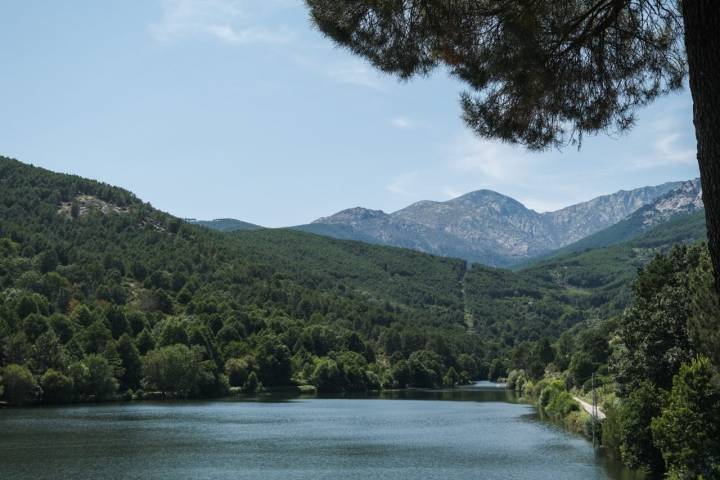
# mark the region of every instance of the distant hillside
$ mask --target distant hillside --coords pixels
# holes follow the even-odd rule
[[[516,350],[529,348],[536,342],[556,338],[567,328],[620,311],[636,268],[675,241],[692,241],[703,228],[697,213],[656,226],[632,242],[560,258],[517,273],[479,266],[468,269],[465,261],[434,256],[411,250],[336,239],[288,229],[267,229],[222,233],[195,226],[151,207],[126,190],[79,177],[54,173],[0,156],[0,316],[0,369],[13,364],[43,388],[28,391],[45,393],[47,401],[59,402],[113,399],[117,392],[161,389],[182,396],[218,396],[227,392],[228,384],[244,388],[311,384],[322,390],[339,391],[386,387],[453,385],[470,379],[502,376]],[[168,367],[188,373],[182,384],[167,384],[151,370],[141,368],[144,362],[182,362]]]
[[[236,219],[225,218],[223,219],[206,220],[188,219],[183,219],[189,223],[205,227],[214,230],[225,232],[230,232],[252,230],[262,229],[263,227]]]
[[[491,266],[507,267],[541,256],[606,228],[679,186],[682,182],[672,182],[658,186],[641,188],[629,191],[621,191],[553,212],[539,213],[529,209],[516,200],[489,190],[479,190],[445,202],[422,201],[390,214],[377,210],[370,210],[358,207],[342,211],[328,217],[324,217],[298,229],[335,237],[403,247],[444,256],[456,257]]]
[[[659,253],[667,252],[673,245],[694,243],[706,239],[704,211],[682,215],[650,229],[630,242],[562,255],[517,272],[488,268],[476,265],[467,274],[465,284],[468,317],[475,331],[499,344],[497,350],[503,351],[502,342],[509,342],[513,344],[550,334],[555,335],[587,320],[606,319],[621,312],[629,302],[631,290],[630,286],[637,276],[637,272]]]
[[[338,240],[289,230],[260,230],[222,233],[202,228],[152,208],[124,189],[77,177],[55,173],[0,156],[0,376],[10,364],[43,389],[30,389],[25,402],[33,402],[37,392],[44,392],[49,403],[109,399],[128,389],[171,392],[180,396],[215,396],[227,393],[228,384],[253,392],[259,383],[266,387],[311,384],[322,390],[338,391],[413,385],[430,387],[443,385],[448,370],[451,384],[487,375],[485,339],[467,330],[464,318],[462,280],[466,270],[465,262],[411,251]],[[170,379],[159,376],[162,370],[141,368],[144,362],[183,373]]]
[[[584,292],[591,297],[590,303],[597,305],[610,312],[617,312],[625,306],[630,294],[628,286],[635,278],[638,270],[658,254],[667,252],[672,245],[697,243],[706,239],[705,211],[699,211],[689,214],[681,214],[666,222],[651,228],[630,241],[600,248],[591,248],[587,250],[569,253],[541,261],[518,273],[529,274],[538,279],[552,282],[567,289]]]
[[[699,178],[681,184],[680,186],[634,212],[625,219],[603,230],[557,250],[548,253],[536,259],[526,262],[524,266],[535,264],[544,258],[552,258],[575,252],[581,252],[589,249],[605,247],[618,244],[632,240],[653,227],[678,217],[703,210],[701,185]]]

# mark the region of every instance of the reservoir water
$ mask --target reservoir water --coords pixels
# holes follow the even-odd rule
[[[0,476],[3,480],[26,479],[270,479],[392,479],[452,479],[555,480],[630,479],[632,475],[595,452],[589,442],[538,418],[534,407],[516,402],[510,393],[483,383],[472,387],[443,391],[414,391],[390,392],[373,396],[334,398],[268,396],[255,399],[200,402],[131,403],[0,410]]]

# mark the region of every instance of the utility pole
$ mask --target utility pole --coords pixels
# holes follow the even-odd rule
[[[593,446],[595,449],[596,445],[596,427],[597,411],[596,398],[594,378],[594,371],[592,374],[592,382],[591,380],[592,388],[592,426]]]

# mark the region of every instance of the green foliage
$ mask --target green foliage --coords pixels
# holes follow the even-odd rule
[[[477,378],[503,379],[511,369],[522,369],[529,380],[572,365],[571,383],[580,385],[588,372],[606,369],[613,324],[593,320],[625,305],[616,294],[633,278],[634,268],[650,258],[642,253],[611,289],[602,281],[596,285],[580,272],[613,263],[609,277],[628,256],[602,254],[576,268],[572,259],[555,260],[557,268],[535,268],[515,273],[475,266],[468,271],[465,262],[405,250],[331,239],[292,230],[266,230],[222,234],[181,222],[142,203],[127,191],[76,177],[59,175],[0,157],[0,355],[0,367],[13,363],[27,367],[37,382],[58,386],[43,401],[111,399],[130,389],[140,396],[139,387],[182,396],[218,396],[232,386],[249,389],[311,383],[324,391],[366,390],[383,387],[436,387],[459,384]],[[693,308],[688,315],[699,320],[697,334],[710,338],[712,312],[706,315]],[[60,374],[70,379],[72,395],[65,391],[67,384]],[[575,272],[563,277],[559,269]]]
[[[433,351],[425,350],[421,350],[412,353],[408,359],[409,379],[409,385],[424,388],[434,388],[442,385],[442,376],[445,371],[445,367],[440,356]]]
[[[344,379],[343,375],[338,365],[334,360],[327,358],[322,358],[318,360],[312,375],[312,382],[319,392],[329,392],[340,391],[343,389]]]
[[[681,364],[690,361],[696,353],[688,332],[688,322],[692,315],[692,295],[688,288],[690,272],[698,266],[702,249],[698,247],[676,247],[666,256],[659,256],[642,271],[635,286],[635,302],[622,316],[618,332],[619,343],[616,350],[614,369],[622,393],[634,390],[640,382],[647,380],[661,389],[669,390],[673,376],[678,372]]]
[[[579,410],[578,404],[566,390],[564,385],[561,381],[556,379],[549,382],[541,386],[541,391],[538,400],[540,407],[551,417],[558,420],[562,419],[572,412]]]
[[[11,364],[4,367],[1,372],[1,383],[4,389],[4,399],[9,403],[13,405],[22,405],[34,402],[38,396],[39,392],[38,385],[30,371],[24,366],[15,364]]]
[[[251,372],[242,387],[242,392],[250,394],[254,394],[262,391],[264,388],[262,384],[259,380],[255,372]]]
[[[504,361],[500,359],[494,359],[489,368],[488,378],[493,381],[499,380],[505,377],[507,372],[507,367]]]
[[[104,358],[119,389],[137,391],[143,382],[142,355],[157,361],[157,351],[180,344],[195,352],[198,379],[192,386],[161,383],[182,395],[221,394],[227,381],[224,374],[227,361],[234,358],[247,362],[247,369],[230,369],[232,383],[241,388],[254,372],[258,385],[280,386],[309,381],[319,358],[333,360],[341,371],[342,390],[377,388],[382,381],[393,385],[392,371],[400,372],[389,358],[398,352],[405,361],[414,351],[431,350],[441,357],[436,386],[450,367],[469,376],[481,375],[484,361],[483,337],[466,331],[461,283],[466,267],[463,261],[433,257],[412,251],[333,240],[288,229],[222,234],[184,223],[145,204],[125,190],[73,176],[56,174],[0,157],[0,319],[0,366],[16,363],[28,367],[38,382],[50,368],[71,378],[75,401],[114,397],[115,389],[91,387],[99,382],[89,380],[87,359]]]
[[[521,2],[459,2],[451,4],[427,0],[412,2],[380,0],[307,0],[312,19],[324,34],[383,71],[405,79],[418,75],[426,75],[437,68],[446,69],[465,84],[467,91],[462,95],[463,119],[477,134],[538,149],[567,144],[582,135],[610,129],[624,131],[633,125],[634,111],[662,94],[679,89],[686,73],[679,6],[675,3],[615,3],[535,1],[528,4]],[[609,44],[622,49],[622,56],[609,51]]]
[[[74,392],[74,387],[73,380],[69,377],[61,372],[49,368],[42,376],[40,382],[43,394],[43,401],[49,403],[56,403],[58,404],[67,403],[73,400]]]
[[[621,414],[617,404],[613,404],[604,406],[604,412],[606,416],[605,420],[601,422],[601,433],[602,443],[606,450],[617,457],[620,453],[622,442],[622,427],[623,429]]]
[[[249,364],[245,359],[235,358],[229,358],[225,364],[225,372],[229,380],[229,384],[234,387],[242,387],[248,379],[249,375],[252,371]]]
[[[117,351],[119,359],[124,370],[119,379],[121,383],[121,388],[125,390],[130,389],[136,389],[140,386],[140,382],[142,377],[142,363],[139,351],[128,333],[123,333],[120,337],[117,343]]]
[[[524,393],[526,386],[530,380],[528,378],[524,370],[512,370],[508,375],[506,382],[507,382],[507,389],[515,391],[521,395]]]
[[[89,354],[81,360],[74,363],[69,366],[69,373],[77,392],[82,400],[93,401],[113,400],[118,387],[118,382],[114,376],[114,369],[107,359],[100,355],[96,354]]]
[[[660,416],[652,419],[652,432],[655,443],[661,452],[669,471],[670,476],[674,478],[716,478],[720,476],[720,389],[712,378],[717,374],[706,357],[700,357],[683,366],[673,381],[673,386],[667,403]]]
[[[649,382],[645,381],[639,383],[635,389],[623,401],[619,410],[620,422],[620,451],[623,460],[629,467],[642,469],[656,475],[664,471],[664,463],[660,451],[655,445],[653,441],[651,426],[652,419],[660,415],[664,399],[665,393]]]
[[[182,344],[175,344],[148,352],[143,359],[143,382],[145,391],[152,390],[160,391],[164,394],[171,393],[181,396],[187,396],[196,389],[200,367],[200,360],[197,352]]]
[[[454,387],[461,383],[461,377],[454,368],[455,367],[450,367],[447,371],[443,377],[442,382],[444,386],[449,387]]]
[[[691,314],[688,327],[691,339],[701,353],[710,358],[715,367],[720,367],[720,327],[720,298],[714,288],[714,276],[708,250],[703,250],[696,268],[689,274],[689,287],[691,294]]]
[[[598,365],[592,362],[590,354],[584,351],[579,351],[572,356],[568,371],[570,378],[575,386],[582,386],[591,376],[595,371]]]

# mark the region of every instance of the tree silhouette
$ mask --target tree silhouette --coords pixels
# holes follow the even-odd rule
[[[680,89],[687,72],[694,103],[694,119],[711,254],[718,289],[720,274],[720,142],[716,127],[720,122],[720,95],[717,90],[720,71],[720,2],[713,0],[409,0],[306,0],[313,22],[328,37],[366,59],[381,70],[405,79],[443,67],[469,87],[461,96],[464,120],[473,131],[484,137],[520,144],[534,150],[577,144],[585,134],[626,131],[634,125],[636,110],[666,93]]]

